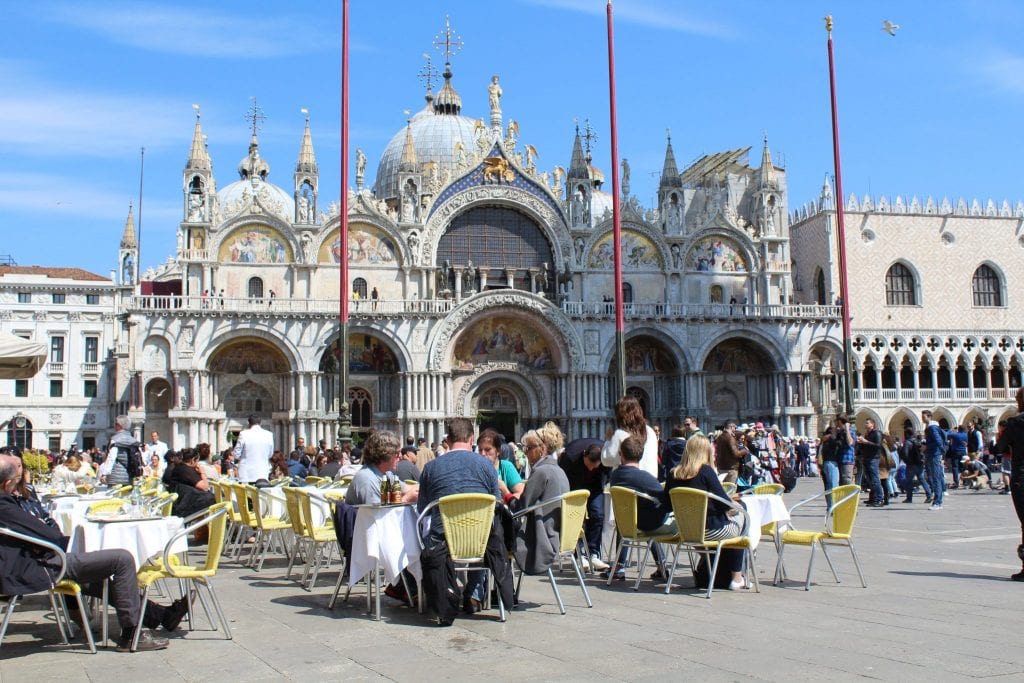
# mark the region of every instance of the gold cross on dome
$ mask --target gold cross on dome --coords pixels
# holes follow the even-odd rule
[[[428,93],[431,92],[434,84],[438,79],[439,73],[432,63],[431,57],[427,52],[423,54],[426,63],[417,74],[418,79],[425,85]]]
[[[246,114],[245,115],[245,119],[250,122],[253,136],[255,136],[262,125],[266,118],[262,108],[258,106],[256,96],[251,96],[251,105]]]
[[[446,15],[444,31],[436,36],[433,42],[434,46],[444,55],[446,63],[450,63],[450,58],[456,53],[461,50],[464,44],[460,36],[454,33],[450,25],[450,18]]]

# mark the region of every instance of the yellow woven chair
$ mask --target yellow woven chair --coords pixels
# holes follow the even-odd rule
[[[241,563],[241,557],[247,535],[256,533],[256,522],[252,516],[244,484],[227,482],[225,491],[230,491],[234,503],[234,507],[239,519],[239,533],[236,544],[234,560]],[[257,549],[254,543],[249,558],[249,563],[252,563]]]
[[[775,575],[775,583],[786,579],[783,555],[787,545],[809,546],[811,550],[804,590],[809,590],[815,555],[815,547],[819,545],[837,583],[841,583],[827,550],[827,545],[843,545],[849,548],[859,578],[863,588],[867,587],[853,544],[852,538],[858,507],[861,488],[855,485],[845,485],[817,494],[794,505],[790,512],[818,498],[828,496],[832,503],[825,516],[825,529],[821,531],[801,531],[794,529],[784,531],[781,536],[781,543]]]
[[[272,547],[275,537],[282,551],[287,557],[288,553],[284,538],[284,532],[291,528],[291,523],[278,516],[274,516],[264,513],[264,507],[262,496],[273,498],[278,498],[267,491],[262,491],[251,485],[243,485],[251,509],[250,515],[256,526],[256,544],[253,551],[254,555],[259,555],[258,563],[254,562],[255,571],[261,571],[268,551]]]
[[[298,498],[297,489],[293,487],[283,487],[283,492],[285,500],[287,515],[293,534],[293,541],[292,550],[287,572],[285,577],[290,579],[293,568],[301,550],[304,556],[309,557],[304,549],[307,541],[301,509],[301,503]]]
[[[681,550],[686,549],[690,557],[691,571],[695,569],[693,562],[693,553],[702,556],[709,566],[709,579],[706,596],[710,600],[722,549],[735,549],[744,550],[748,572],[752,578],[756,591],[759,592],[759,584],[750,541],[746,533],[749,522],[749,518],[744,510],[730,499],[722,498],[703,490],[680,487],[669,490],[669,496],[679,533],[665,593],[669,593],[673,583]],[[722,502],[737,512],[743,520],[740,535],[736,537],[722,540],[706,540],[707,508],[710,500]]]
[[[216,574],[226,537],[227,512],[230,503],[220,503],[210,506],[205,517],[176,533],[165,546],[161,557],[156,563],[144,566],[137,574],[138,586],[143,592],[138,624],[132,643],[132,651],[136,650],[143,623],[143,616],[149,592],[154,583],[164,579],[184,581],[196,590],[205,589],[211,601],[227,639],[232,639],[230,626],[213,589],[212,579]],[[193,565],[182,564],[174,554],[173,547],[182,537],[186,538],[197,530],[206,526],[209,532],[206,556],[203,562]],[[192,596],[186,584],[184,595]],[[193,606],[190,598],[190,615]],[[211,624],[216,631],[217,624]]]
[[[161,516],[167,517],[171,516],[174,503],[175,503],[178,498],[178,494],[165,492],[158,495],[159,505],[156,509]]]
[[[82,483],[75,486],[77,494],[85,495],[90,493],[94,490],[95,486],[90,483]]]
[[[228,532],[224,550],[225,554],[230,554],[232,544],[237,545],[239,539],[237,538],[241,529],[241,518],[236,508],[230,482],[224,481],[211,481],[210,485],[215,497],[215,503],[219,503],[226,502],[231,503],[227,513],[228,521]]]
[[[418,529],[424,517],[430,514],[434,507],[438,507],[449,552],[457,572],[481,571],[486,572],[487,579],[486,600],[489,609],[492,574],[484,563],[484,555],[492,527],[496,500],[493,495],[481,493],[467,493],[445,496],[427,505],[420,513],[417,525]],[[499,595],[499,618],[503,623],[506,619],[505,607]],[[423,605],[422,582],[419,584],[419,604],[422,611]]]
[[[610,569],[607,584],[611,584],[619,564],[619,558],[623,548],[627,548],[627,563],[630,550],[643,551],[642,558],[638,563],[638,574],[633,590],[638,591],[646,566],[651,542],[676,544],[678,538],[677,534],[661,536],[653,536],[637,528],[637,508],[639,499],[644,499],[656,505],[660,505],[660,501],[653,497],[627,487],[613,486],[610,490],[616,529],[620,538],[615,551],[614,560]]]
[[[589,491],[583,489],[568,492],[557,498],[537,503],[516,513],[513,517],[518,518],[559,505],[559,547],[556,562],[566,557],[571,562],[588,607],[593,607],[576,554],[579,544],[587,511]],[[561,614],[566,612],[552,568],[548,567],[547,574]],[[521,569],[515,592],[517,602],[524,573]]]
[[[82,598],[81,586],[76,582],[64,578],[66,570],[66,555],[63,549],[52,543],[2,527],[0,527],[0,536],[34,546],[44,553],[52,554],[60,563],[47,591],[51,606],[63,643],[69,644],[68,636],[73,630],[65,601],[65,597],[72,597],[76,599],[83,630],[92,654],[96,654],[97,650]],[[31,593],[10,596],[0,626],[0,644],[1,644],[19,599]]]
[[[733,482],[722,482],[723,489],[727,495],[731,496],[736,493],[737,489],[737,484]]]
[[[87,514],[93,515],[103,513],[114,513],[122,511],[126,508],[127,504],[126,500],[118,498],[103,500],[94,503],[89,506]]]
[[[127,484],[119,487],[111,488],[111,495],[115,497],[128,498],[132,492],[133,488],[131,484]]]
[[[323,477],[312,475],[305,477],[305,484],[315,486],[320,486],[330,482],[331,480],[326,477]]]
[[[311,590],[315,586],[320,569],[330,566],[337,540],[332,517],[328,515],[322,524],[317,523],[313,514],[310,493],[302,488],[294,488],[298,500],[304,536],[309,547],[306,564],[301,582],[306,590]]]

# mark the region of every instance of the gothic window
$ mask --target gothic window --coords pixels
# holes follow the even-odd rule
[[[353,287],[353,295],[358,295],[359,299],[367,299],[367,283],[365,279],[360,277],[353,280],[352,289]]]
[[[365,389],[359,388],[352,388],[349,393],[350,400],[352,423],[353,428],[364,429],[371,427],[372,410],[371,407],[371,399],[369,394]]]
[[[982,264],[975,272],[972,279],[973,305],[977,307],[1000,307],[1004,305],[1002,293],[1002,283],[997,273],[992,267]]]
[[[502,272],[508,268],[521,269],[542,268],[545,263],[554,271],[554,259],[551,246],[538,224],[528,216],[510,208],[497,206],[484,206],[470,209],[455,218],[439,241],[437,251],[437,265],[442,265],[447,261],[454,266],[464,266],[470,259],[476,267],[492,268]]]
[[[251,299],[258,299],[263,297],[264,288],[262,279],[258,277],[251,277],[248,282],[248,297]]]
[[[816,275],[816,300],[818,305],[827,305],[828,303],[826,288],[824,271],[819,268]]]
[[[622,287],[622,294],[624,303],[628,304],[633,302],[633,289],[631,284],[627,282],[623,282]]]
[[[887,272],[885,280],[886,296],[886,306],[912,306],[918,304],[916,293],[916,283],[914,275],[906,265],[897,262],[892,265]]]

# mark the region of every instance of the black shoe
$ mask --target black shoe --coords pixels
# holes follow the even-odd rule
[[[872,502],[867,504],[868,507],[873,507],[875,508],[884,507],[885,504],[880,502]]]
[[[1016,574],[1010,576],[1011,581],[1024,582],[1024,570]]]
[[[166,639],[153,636],[152,632],[144,629],[140,634],[137,646],[135,651],[152,651],[166,649],[170,642]],[[131,648],[134,632],[129,630],[127,637],[123,631],[114,649],[118,652],[132,652]]]
[[[463,611],[467,614],[476,614],[482,610],[482,603],[478,600],[469,596],[465,596],[463,603]]]
[[[189,604],[188,599],[183,597],[176,600],[167,608],[166,608],[162,619],[161,624],[166,631],[171,632],[176,631],[182,620],[188,614],[189,608]]]
[[[913,502],[911,499],[907,498],[902,500],[903,503],[911,504]]]

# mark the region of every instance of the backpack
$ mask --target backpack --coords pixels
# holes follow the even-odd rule
[[[118,444],[117,448],[120,454],[126,455],[126,468],[130,483],[136,479],[143,476],[143,461],[140,447],[136,442],[127,446]]]
[[[795,487],[797,483],[797,473],[791,466],[785,466],[781,473],[781,483],[783,484],[785,493],[791,492]]]
[[[943,457],[949,452],[949,446],[948,439],[944,431],[937,425],[931,425],[929,429],[935,428],[934,429],[938,434],[938,453]]]

